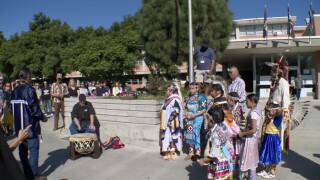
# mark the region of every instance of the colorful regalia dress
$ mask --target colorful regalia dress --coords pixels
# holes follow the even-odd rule
[[[278,102],[283,110],[283,114],[282,121],[280,128],[280,133],[279,133],[281,141],[281,145],[282,151],[287,152],[289,151],[289,139],[290,129],[288,121],[290,116],[289,111],[291,105],[290,98],[290,86],[287,80],[286,80],[282,77],[278,78],[280,79],[275,78],[272,82],[270,89],[270,94],[269,99],[267,103],[267,105],[273,102]]]
[[[208,179],[211,180],[222,180],[231,178],[231,180],[233,168],[232,161],[232,157],[234,153],[232,144],[228,141],[227,128],[223,123],[219,123],[221,124],[217,124],[212,128],[210,129],[209,134],[210,150],[207,156],[214,159],[216,158],[218,161],[214,163],[212,161],[208,167]]]
[[[203,120],[203,116],[198,116],[194,119],[190,119],[188,118],[186,125],[186,127],[184,133],[184,141],[190,145],[189,150],[189,155],[193,156],[195,154],[199,156],[200,156],[201,151],[200,146],[200,133],[201,127]],[[189,98],[186,100],[186,104],[189,117],[192,114],[196,114],[201,111],[207,109],[207,106],[206,97],[202,94],[197,93],[193,95],[190,94]],[[196,151],[195,153],[193,152]]]
[[[212,98],[208,104],[207,108],[207,112],[209,111],[211,107],[213,107],[218,106],[222,108],[222,105],[226,105],[226,99],[220,95],[216,97],[213,98],[213,100]],[[206,132],[209,130],[208,125],[208,123],[206,119],[204,119],[204,128]]]
[[[256,119],[257,120],[256,125],[256,131],[254,134],[246,136],[245,140],[246,141],[242,144],[240,156],[241,154],[240,161],[241,162],[240,167],[241,171],[244,171],[256,169],[258,165],[259,154],[258,149],[258,139],[260,135],[260,131],[261,111],[257,107],[253,107],[255,108],[252,108],[247,117],[245,131],[249,131],[252,127],[252,119]]]
[[[259,163],[262,163],[266,165],[278,165],[281,160],[281,142],[279,134],[279,129],[281,125],[282,121],[282,115],[278,115],[272,120],[267,124],[263,140],[261,146],[259,158]]]
[[[178,94],[174,94],[172,95],[166,99],[162,106],[160,114],[160,127],[161,149],[161,153],[165,155],[164,158],[169,159],[174,159],[174,154],[175,150],[179,151],[179,153],[182,149],[182,141],[181,132],[183,125],[183,111],[181,101]]]
[[[237,137],[237,134],[240,133],[240,128],[236,123],[234,120],[233,116],[232,109],[226,110],[228,109],[224,109],[223,111],[225,115],[224,121],[223,123],[227,128],[227,134],[228,140],[233,146],[234,151],[234,155],[232,157],[234,168],[234,170],[233,174],[237,173],[235,171],[238,171],[239,168],[238,163],[238,158],[237,156],[240,152],[240,141]]]

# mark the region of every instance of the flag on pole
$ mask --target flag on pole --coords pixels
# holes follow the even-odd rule
[[[292,36],[290,37],[295,38],[294,29],[294,25],[291,18],[291,12],[290,14],[289,4],[288,7],[288,28],[287,32],[288,36]]]
[[[312,36],[314,32],[314,10],[312,8],[312,3],[310,4],[309,17],[309,22],[308,26],[309,30],[309,36]]]
[[[265,4],[264,11],[264,17],[263,32],[263,38],[266,38],[268,34],[268,31],[267,18],[266,6]]]

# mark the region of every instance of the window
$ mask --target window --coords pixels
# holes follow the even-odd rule
[[[301,55],[300,58],[300,69],[301,75],[311,75],[311,70],[314,66],[313,61],[313,56],[311,55]]]
[[[282,32],[283,34],[287,34],[287,26],[288,28],[287,24],[282,24]]]
[[[298,66],[298,59],[296,54],[292,55],[284,55],[286,62],[287,60],[288,66]]]
[[[270,73],[271,69],[267,64],[266,66],[265,62],[271,62],[271,58],[270,56],[267,56],[263,57],[256,57],[256,65],[257,75],[264,76],[270,76]]]
[[[263,36],[263,25],[259,26],[257,26],[255,27],[256,31],[256,36]]]
[[[138,60],[137,63],[139,65],[143,65],[143,60]]]
[[[274,24],[273,27],[273,35],[281,35],[282,33],[282,28],[281,24]]]
[[[253,26],[247,26],[246,30],[247,29],[246,31],[247,33],[247,36],[255,36],[255,27]]]
[[[246,27],[245,26],[241,26],[240,28],[239,26],[240,36],[246,36]]]

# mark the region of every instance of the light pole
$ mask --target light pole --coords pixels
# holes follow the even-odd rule
[[[189,83],[195,82],[194,81],[193,64],[193,39],[192,22],[192,4],[191,0],[188,0],[188,23],[189,27],[188,25],[189,39]]]

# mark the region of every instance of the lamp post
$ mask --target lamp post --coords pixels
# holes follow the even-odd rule
[[[190,83],[194,82],[193,64],[193,39],[192,22],[192,4],[191,0],[188,0],[188,23],[189,27],[188,25],[189,39],[189,81]]]

